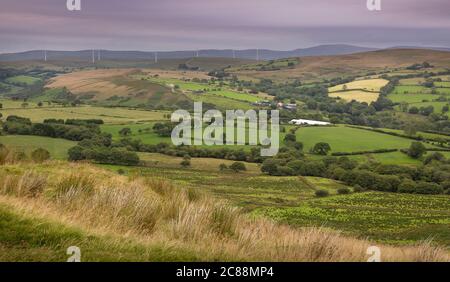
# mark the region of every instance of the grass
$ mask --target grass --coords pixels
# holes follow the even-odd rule
[[[164,120],[164,115],[168,112],[137,110],[122,108],[112,108],[89,106],[81,106],[79,107],[62,107],[40,108],[9,109],[5,109],[1,111],[4,117],[8,117],[10,115],[17,115],[23,117],[29,118],[34,122],[41,122],[46,119],[52,118],[61,119],[101,119],[106,123],[126,123],[161,120]]]
[[[87,164],[72,164],[61,162],[51,162],[39,166],[28,164],[0,166],[0,216],[1,260],[10,261],[20,260],[31,261],[58,261],[66,259],[65,252],[68,245],[81,246],[85,261],[133,261],[156,260],[213,261],[367,261],[366,249],[374,242],[342,236],[336,232],[319,228],[295,228],[274,223],[263,218],[251,218],[224,202],[212,199],[208,196],[185,188],[181,189],[164,180],[158,179],[151,175],[145,177],[136,175],[120,176]],[[448,261],[448,252],[429,244],[422,244],[417,246],[401,247],[378,245],[383,251],[383,261]],[[39,192],[30,197],[15,193],[35,187],[36,179],[45,179],[39,183]],[[72,188],[62,190],[60,184],[68,182]]]
[[[15,135],[8,135],[6,136],[0,136],[0,144],[2,144],[25,152],[29,156],[34,149],[41,148],[45,149],[50,152],[51,158],[56,159],[67,159],[67,153],[68,149],[78,144],[75,142],[62,139],[35,136]]]
[[[432,101],[439,98],[439,95],[431,94],[391,94],[387,96],[389,97],[388,98],[395,103],[399,103],[404,102],[411,104],[416,103],[420,103],[426,100],[427,101]]]
[[[23,75],[19,75],[19,76],[10,77],[5,80],[8,83],[14,84],[19,83],[21,84],[32,85],[40,81],[41,81],[41,79],[30,76]]]
[[[405,138],[399,137],[358,129],[342,126],[338,126],[336,127],[309,127],[301,128],[296,132],[297,140],[304,143],[304,151],[309,151],[316,143],[321,142],[329,143],[333,152],[350,152],[383,149],[397,149],[408,148],[413,140]]]
[[[282,222],[302,226],[312,226],[323,225],[380,241],[392,243],[405,244],[430,238],[445,245],[450,245],[450,231],[448,227],[450,223],[450,202],[448,196],[426,196],[403,194],[394,194],[374,192],[368,192],[342,196],[336,196],[327,198],[308,200],[297,207],[280,209],[272,208],[259,210],[258,213],[268,216]]]

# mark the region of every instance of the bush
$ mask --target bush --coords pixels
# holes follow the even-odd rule
[[[219,165],[219,169],[220,171],[224,171],[228,169],[227,165],[223,163]]]
[[[398,192],[401,193],[415,193],[416,189],[416,183],[413,181],[408,179],[406,180],[405,180],[399,185]]]
[[[418,142],[413,142],[407,152],[410,157],[417,159],[421,157],[425,154],[426,150],[425,146],[422,143]]]
[[[359,185],[355,185],[353,188],[353,192],[355,193],[359,193],[364,191],[364,189]]]
[[[337,191],[338,194],[341,195],[346,195],[351,193],[350,189],[345,187],[343,188],[339,188]]]
[[[235,163],[231,164],[229,168],[235,172],[246,171],[246,167],[244,163],[240,162],[233,162]]]
[[[186,168],[191,166],[191,160],[190,156],[187,155],[183,157],[183,159],[180,164],[182,167]]]
[[[418,194],[441,194],[443,193],[443,189],[440,185],[433,183],[425,182],[421,182],[417,184],[417,185],[415,193]]]
[[[316,197],[325,197],[329,196],[329,192],[326,190],[317,190],[315,193]]]
[[[50,154],[47,150],[40,148],[38,148],[32,152],[31,157],[34,162],[41,163],[50,159]]]

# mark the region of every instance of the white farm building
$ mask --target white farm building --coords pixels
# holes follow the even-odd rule
[[[290,121],[289,124],[302,125],[329,125],[332,123],[326,122],[312,120],[300,119],[294,119]]]

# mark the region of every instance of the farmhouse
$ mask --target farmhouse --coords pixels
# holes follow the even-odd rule
[[[332,123],[326,122],[312,120],[300,119],[294,119],[290,121],[289,124],[302,125],[318,125],[322,126],[326,125],[330,125]]]

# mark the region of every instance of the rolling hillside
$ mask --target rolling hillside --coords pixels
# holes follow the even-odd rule
[[[409,66],[416,63],[427,62],[437,67],[448,67],[450,64],[450,52],[421,49],[386,49],[377,51],[335,56],[320,56],[302,57],[298,59],[299,63],[289,68],[283,68],[272,71],[268,70],[261,70],[265,63],[254,64],[252,69],[247,66],[227,69],[231,72],[239,76],[259,79],[262,78],[267,78],[279,81],[299,79],[302,81],[321,81],[328,78],[352,76],[363,76],[370,72],[377,72],[396,69]]]

